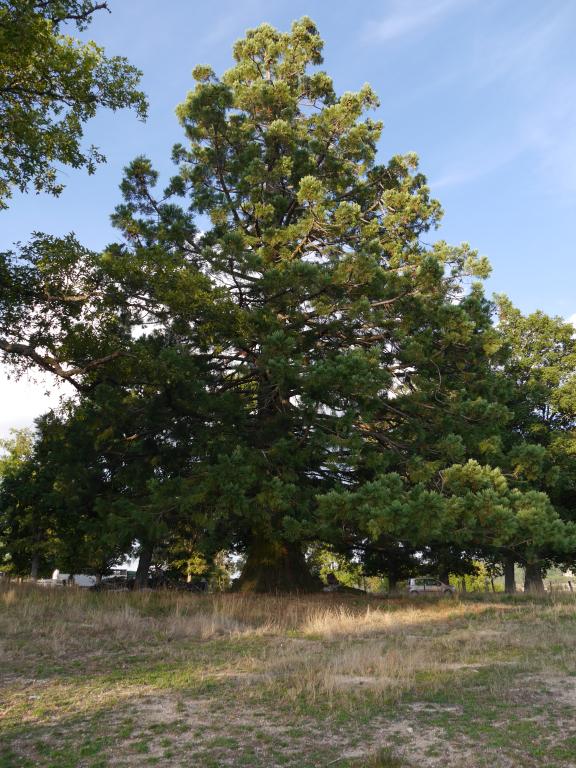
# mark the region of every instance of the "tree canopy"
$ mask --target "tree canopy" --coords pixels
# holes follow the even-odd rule
[[[103,49],[92,41],[84,43],[69,33],[75,28],[84,31],[97,11],[107,11],[107,3],[87,0],[1,0],[0,5],[0,208],[6,208],[13,189],[43,191],[58,195],[64,188],[58,171],[62,165],[77,168],[85,167],[90,174],[105,157],[95,146],[83,147],[82,142],[84,124],[95,115],[99,106],[111,109],[133,108],[141,119],[146,115],[147,104],[144,94],[138,89],[141,73],[122,56],[107,57]]]
[[[122,237],[99,253],[86,250],[73,235],[62,239],[39,234],[19,250],[1,255],[0,349],[16,368],[40,367],[73,384],[79,395],[66,411],[42,424],[34,462],[54,439],[63,440],[49,472],[57,522],[107,545],[98,549],[101,567],[138,540],[145,567],[154,552],[174,546],[210,559],[222,550],[235,550],[245,557],[240,589],[310,589],[318,585],[304,558],[320,543],[365,563],[370,572],[388,573],[391,581],[425,556],[440,568],[478,556],[509,558],[540,569],[550,562],[571,563],[576,542],[573,526],[573,335],[567,325],[543,315],[525,319],[505,298],[494,304],[485,298],[480,284],[490,267],[469,245],[427,244],[422,237],[436,227],[442,215],[413,154],[380,161],[377,151],[382,125],[371,114],[379,104],[370,86],[338,95],[322,65],[322,42],[313,21],[303,17],[285,34],[266,24],[248,32],[234,47],[234,66],[219,78],[207,65],[194,69],[195,86],[177,110],[187,140],[174,148],[175,175],[158,195],[158,175],[149,159],[139,156],[128,165],[121,187],[124,200],[111,217]]]

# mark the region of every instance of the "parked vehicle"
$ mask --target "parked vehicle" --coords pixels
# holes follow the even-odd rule
[[[455,587],[433,578],[427,577],[419,577],[415,578],[411,578],[408,583],[408,591],[410,595],[431,594],[442,595],[453,595],[456,591]]]
[[[113,575],[105,576],[98,582],[92,585],[90,589],[94,591],[125,591],[131,589],[133,585],[134,579],[131,579],[121,574],[117,575]]]
[[[156,589],[186,591],[200,593],[204,593],[208,592],[208,581],[203,577],[191,582],[187,582],[170,577],[161,570],[154,570],[149,574],[146,585],[146,589]],[[124,591],[134,589],[135,583],[135,572],[115,571],[114,573],[103,577],[99,583],[95,584],[90,588],[94,591]]]
[[[50,587],[54,587],[75,586],[85,588],[91,588],[96,582],[96,578],[94,575],[86,574],[74,574],[74,575],[63,573],[56,569],[53,573],[51,579],[40,579],[36,581],[37,586]]]

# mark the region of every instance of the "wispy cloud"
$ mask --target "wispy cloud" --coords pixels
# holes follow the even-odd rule
[[[576,193],[576,81],[573,68],[561,54],[567,50],[568,33],[576,19],[573,4],[558,4],[554,14],[547,9],[547,17],[519,27],[511,35],[502,35],[498,42],[498,50],[488,73],[492,79],[493,87],[500,86],[507,91],[515,106],[516,116],[516,129],[512,134],[513,140],[531,152],[535,170],[539,172],[542,193],[547,194],[554,190],[572,194]]]
[[[389,12],[382,19],[370,23],[366,31],[366,38],[381,41],[389,41],[403,37],[416,31],[430,27],[447,14],[468,4],[471,0],[392,0]]]
[[[537,160],[542,181],[542,192],[548,194],[553,190],[572,195],[576,194],[576,102],[573,97],[576,92],[576,80],[570,81],[558,81],[542,93],[540,100],[541,107],[532,110],[521,130],[528,144],[533,151]]]
[[[429,185],[434,193],[442,189],[462,186],[472,183],[501,168],[512,161],[526,149],[526,143],[517,142],[511,147],[504,147],[499,151],[494,148],[489,152],[475,153],[470,146],[459,153],[463,161],[456,167],[451,167],[438,177],[434,177],[429,180]],[[470,156],[474,157],[474,161],[470,163]]]
[[[450,162],[443,168],[433,186],[438,188],[456,187],[476,180],[512,162],[522,154],[526,157],[525,167],[530,168],[538,179],[540,195],[574,195],[576,190],[576,76],[571,61],[569,34],[576,20],[574,3],[564,2],[542,9],[539,14],[528,17],[510,15],[501,23],[492,23],[490,37],[486,35],[486,22],[497,21],[495,5],[489,8],[481,30],[469,33],[469,56],[460,62],[460,69],[454,72],[453,90],[461,87],[468,104],[469,119],[466,131],[461,132],[450,151]],[[485,105],[486,115],[477,110],[477,105]]]
[[[493,32],[488,42],[484,34],[475,35],[473,43],[473,64],[476,86],[480,87],[505,82],[512,85],[520,85],[529,77],[539,82],[547,78],[547,70],[542,68],[543,62],[554,54],[555,44],[569,21],[568,10],[566,6],[559,5],[555,7],[546,8],[546,13],[536,17],[531,16],[526,19],[509,19],[506,24],[493,26]]]

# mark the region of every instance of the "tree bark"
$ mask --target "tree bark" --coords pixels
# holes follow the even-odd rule
[[[525,574],[524,591],[527,592],[537,593],[544,592],[544,586],[542,568],[538,563],[528,563],[525,567]]]
[[[504,577],[505,583],[505,593],[509,594],[513,594],[516,592],[515,573],[515,563],[513,558],[509,556],[506,556],[503,562]]]
[[[312,576],[309,570],[300,546],[293,543],[256,538],[249,547],[246,561],[239,580],[235,588],[241,592],[270,593],[293,593],[319,591],[322,587],[320,580]]]
[[[38,579],[39,567],[39,563],[40,559],[39,555],[36,551],[32,557],[31,563],[30,574],[30,578],[35,581]]]
[[[148,576],[149,570],[152,560],[154,546],[152,543],[146,542],[141,545],[141,548],[137,570],[134,582],[134,589],[142,589],[147,587],[148,583]]]

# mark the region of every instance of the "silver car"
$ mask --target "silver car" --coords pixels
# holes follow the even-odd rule
[[[440,580],[428,577],[417,577],[415,578],[411,578],[408,583],[408,591],[410,595],[430,594],[441,595],[453,595],[456,591],[454,587],[441,581]]]

